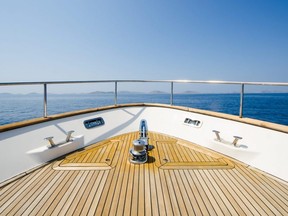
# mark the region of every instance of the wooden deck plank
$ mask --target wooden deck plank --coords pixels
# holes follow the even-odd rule
[[[101,150],[97,151],[97,155],[96,157],[91,160],[93,161],[97,161],[101,162],[106,161],[104,160],[108,157],[107,156],[114,145],[111,143],[110,143],[106,145],[101,148]]]
[[[139,137],[138,132],[133,132],[108,139],[69,155],[64,159],[54,164],[60,163],[64,167],[76,167],[80,170],[53,170],[53,164],[45,166],[36,170],[25,176],[12,182],[6,186],[0,188],[0,214],[29,215],[140,215],[259,215],[279,214],[280,215],[288,215],[288,184],[270,177],[235,161],[231,162],[222,155],[194,144],[158,133],[149,132],[149,143],[156,147],[149,152],[148,163],[138,165],[129,163],[129,150],[132,146],[133,141]],[[108,170],[93,170],[88,168],[93,166],[100,167],[102,163],[112,167]],[[227,161],[230,169],[220,166]],[[204,165],[195,169],[196,164]],[[165,166],[171,168],[166,170]]]
[[[85,159],[84,157],[84,161],[89,161],[87,162],[91,161],[95,161],[90,159],[94,157],[93,156],[92,152],[88,152],[90,153],[87,153]]]
[[[88,156],[85,154],[84,154],[79,157],[77,162],[80,163],[84,163],[82,162],[86,159],[84,158]]]
[[[159,167],[163,164],[163,160],[166,156],[164,154],[164,150],[162,145],[157,145],[157,142],[156,141],[152,143],[154,147],[155,150],[150,153],[151,155],[152,153],[155,160],[155,166]]]
[[[24,214],[31,215],[41,215],[41,213],[44,214],[45,212],[53,202],[58,194],[59,190],[59,188],[62,188],[71,177],[73,173],[71,172],[67,173],[67,172],[60,171],[57,173],[62,173],[61,178],[57,179],[59,180],[53,184],[50,185],[50,182],[47,186],[37,197],[31,204],[31,209],[32,207],[31,211],[29,208],[24,212]],[[32,208],[33,206],[34,206],[36,207]]]
[[[277,198],[279,198],[283,203],[287,203],[288,201],[288,192],[287,188],[284,187],[275,180],[271,178],[266,178],[268,177],[262,174],[263,173],[255,172],[250,169],[243,169],[244,172],[249,176],[252,178],[255,178],[256,182],[256,184],[260,186],[263,190],[267,191],[273,195],[278,195]]]
[[[99,184],[99,187],[97,187],[97,190],[95,194],[89,210],[88,215],[95,215],[95,213],[97,209],[98,205],[101,200],[103,193],[104,187],[105,189],[105,184],[108,178],[109,174],[108,170],[107,172],[106,170],[103,174],[103,178],[102,176],[101,180]]]
[[[216,206],[214,207],[211,202],[209,195],[210,194],[207,194],[205,190],[206,188],[205,184],[203,184],[203,179],[199,179],[199,175],[198,170],[192,170],[194,171],[190,171],[189,173],[191,176],[195,185],[195,189],[196,187],[200,196],[203,201],[205,207],[204,211],[208,210],[206,211],[208,212],[207,214],[211,215],[216,215],[216,213],[215,209],[220,207]]]
[[[81,187],[83,187],[83,184],[85,180],[89,173],[90,172],[81,171],[78,176],[79,176],[79,180],[78,181],[76,180],[74,184],[71,184],[70,188],[62,198],[57,207],[54,211],[52,215],[64,215],[69,209],[71,204],[78,193]]]
[[[231,215],[237,215],[235,214],[244,215],[249,211],[245,205],[240,205],[241,201],[241,199],[239,199],[236,193],[233,193],[234,191],[230,189],[229,188],[225,182],[224,182],[215,174],[218,173],[213,170],[207,177],[208,178],[210,182],[214,182],[214,185],[217,181],[217,191],[219,194],[221,198],[225,203],[225,204],[229,210],[229,212],[234,213]],[[243,207],[244,209],[244,210],[242,209]]]
[[[125,202],[126,200],[124,210],[123,212],[123,215],[131,215],[132,201],[133,187],[135,168],[135,166],[129,166],[129,173],[127,189],[126,193]]]
[[[100,161],[99,157],[101,157],[101,153],[106,152],[105,151],[108,146],[104,146],[103,144],[103,149],[102,147],[100,151],[98,150],[97,152],[97,149],[101,147],[100,146],[97,148],[91,149],[90,148],[91,153],[90,158],[89,156],[88,161],[98,162]],[[101,151],[102,149],[102,152]]]
[[[14,200],[17,196],[21,194],[22,191],[25,191],[26,188],[38,178],[42,175],[45,175],[45,172],[49,172],[49,168],[50,167],[46,166],[42,169],[40,169],[34,172],[33,173],[33,174],[22,177],[21,180],[17,180],[17,185],[16,183],[15,187],[9,187],[10,185],[7,186],[11,189],[6,191],[4,187],[3,192],[3,194],[1,190],[0,203],[0,212],[1,214],[1,209],[4,209],[5,207],[5,206],[9,205],[9,201]]]
[[[166,150],[168,155],[167,155],[170,160],[170,161],[174,162],[172,161],[177,161],[181,162],[180,161],[177,154],[175,152],[175,148],[177,147],[173,148],[169,147],[171,146],[171,143],[165,144],[166,143],[162,144],[165,146]],[[175,141],[174,145],[176,143]]]
[[[117,184],[119,172],[119,167],[118,169],[114,168],[111,172],[110,171],[107,180],[107,181],[103,190],[104,195],[97,206],[96,215],[104,214],[108,214],[110,210],[111,209],[104,206],[111,205],[111,201],[113,197],[116,184]],[[118,152],[113,159],[114,162],[118,164],[118,161],[122,161],[120,159],[121,153]],[[119,166],[123,164],[119,163]]]
[[[195,155],[195,151],[194,151],[191,149],[186,147],[185,149],[184,146],[179,144],[177,144],[183,147],[182,149],[183,153],[183,157],[184,156],[186,160],[184,161],[199,161],[197,157]]]
[[[167,159],[168,161],[172,161],[175,159],[169,154],[170,152],[168,150],[167,146],[162,144],[163,154],[162,160],[165,159]],[[160,145],[160,142],[159,143]]]
[[[107,179],[109,172],[107,171],[99,171],[94,183],[93,182],[93,187],[92,187],[90,192],[86,199],[86,201],[82,209],[81,214],[82,215],[92,215],[94,214],[99,202],[101,195]]]
[[[129,183],[130,167],[127,159],[126,163],[123,162],[123,168],[121,172],[122,172],[123,178],[121,181],[121,184],[119,184],[119,189],[120,187],[119,194],[116,198],[116,195],[114,199],[115,201],[113,202],[117,203],[117,209],[113,210],[115,209],[112,207],[111,208],[111,214],[118,215],[122,215],[124,214],[125,204],[129,203],[127,202],[129,195],[128,196],[129,190],[128,192]],[[131,134],[130,134],[123,140],[126,142],[131,139]],[[125,149],[124,151],[128,152],[130,147],[129,145],[125,145]],[[125,158],[124,156],[123,158]],[[118,201],[117,199],[118,197]],[[130,204],[130,201],[129,202]]]
[[[238,187],[241,192],[244,196],[245,198],[243,199],[247,199],[249,203],[249,209],[252,209],[252,205],[260,215],[264,215],[266,211],[267,212],[271,213],[270,211],[265,204],[260,200],[259,199],[256,194],[252,193],[249,188],[250,187],[247,187],[245,179],[243,182],[241,179],[239,179],[236,173],[237,172],[238,172],[236,168],[236,171],[230,173],[231,175],[231,181],[233,181],[233,188]]]
[[[14,189],[17,187],[19,187],[19,184],[23,183],[24,179],[27,178],[31,178],[31,175],[25,175],[22,177],[22,181],[18,179],[17,179],[13,181],[12,181],[4,187],[0,187],[0,194],[6,194],[5,196],[1,196],[0,199],[0,204],[1,202],[4,198],[7,198],[7,195],[12,192],[10,191]]]
[[[123,171],[123,178],[121,183],[119,186],[120,191],[119,192],[118,200],[116,200],[116,196],[114,202],[117,203],[117,209],[115,209],[115,212],[113,207],[111,207],[111,214],[118,215],[123,215],[124,213],[125,204],[129,203],[126,201],[129,200],[128,190],[127,188],[129,187],[128,184],[130,172],[130,167],[128,161],[124,164]],[[127,152],[129,151],[129,147],[127,144],[126,150]],[[123,198],[120,198],[121,197]]]
[[[112,160],[113,159],[115,154],[120,147],[118,147],[122,145],[120,144],[123,144],[121,140],[113,140],[109,146],[108,144],[109,148],[108,150],[107,148],[107,152],[102,153],[101,161],[108,163],[109,163],[109,160],[111,165]],[[108,158],[108,162],[107,160]]]
[[[21,211],[25,210],[25,204],[27,199],[29,201],[31,196],[35,193],[42,190],[41,185],[46,182],[45,181],[46,179],[44,175],[44,178],[37,179],[33,180],[35,181],[30,183],[29,187],[25,188],[25,190],[20,190],[21,192],[17,198],[13,199],[14,205],[10,205],[10,207],[5,209],[7,210],[3,212],[4,215],[8,213],[15,216],[16,212]],[[45,174],[48,176],[47,180],[50,181],[54,179],[52,178],[57,178],[57,174],[55,177],[55,172],[53,176],[51,170]],[[33,187],[31,186],[32,184],[33,186]],[[25,197],[25,199],[22,198]],[[23,206],[24,204],[24,208]]]
[[[220,181],[224,182],[227,189],[233,196],[233,197],[241,207],[245,214],[259,215],[259,213],[257,210],[255,204],[254,206],[248,198],[247,195],[248,194],[243,192],[243,188],[239,185],[238,184],[236,185],[234,180],[232,176],[231,175],[232,171],[230,172],[225,172],[222,170],[217,171],[219,172],[214,172],[217,176]]]
[[[187,177],[184,170],[178,170],[179,175],[175,175],[179,178],[181,178],[182,183],[181,181],[179,184],[182,184],[181,189],[183,191],[185,191],[181,193],[187,192],[184,195],[184,199],[187,203],[187,210],[191,215],[192,213],[195,215],[201,215],[201,210],[195,194],[197,193],[194,189],[194,192],[191,187],[192,181],[187,178]]]
[[[93,171],[89,171],[92,173],[92,177],[89,180],[88,184],[82,196],[77,204],[76,206],[75,204],[75,209],[73,213],[73,215],[80,215],[83,209],[88,210],[89,210],[89,207],[88,207],[91,203],[91,201],[94,196],[95,192],[95,188],[97,189],[98,186],[101,179],[101,175],[102,177],[104,173],[102,170],[102,172],[98,171],[98,172]],[[98,183],[97,181],[98,179]],[[67,215],[69,215],[68,213]]]
[[[46,174],[52,171],[50,170],[49,169],[47,165],[42,171],[38,172],[34,175],[32,175],[32,178],[26,179],[25,183],[19,188],[17,190],[13,190],[13,192],[9,194],[10,196],[6,199],[2,199],[0,210],[0,214],[7,214],[4,212],[8,212],[7,213],[13,208],[14,208],[15,204],[17,205],[18,202],[16,201],[22,200],[23,196],[23,194],[25,195],[29,190],[33,184],[33,182],[37,181],[38,177],[39,179],[42,174],[43,176],[48,175]],[[18,209],[16,208],[15,208],[16,210]]]
[[[184,162],[185,160],[182,155],[181,153],[180,155],[181,147],[181,146],[177,144],[176,140],[175,143],[171,144],[173,143],[169,143],[169,145],[168,146],[173,155],[175,159],[176,160],[180,162]]]
[[[91,179],[93,175],[93,171],[88,171],[87,173],[87,177],[85,178],[83,178],[83,180],[82,184],[78,184],[81,186],[74,196],[74,197],[69,207],[66,212],[63,212],[64,213],[67,215],[75,215],[76,214],[75,210],[76,211],[78,204],[83,196],[85,192],[86,191]],[[63,211],[63,209],[61,210]],[[75,211],[75,214],[74,213]]]
[[[192,152],[193,150],[187,147],[188,148],[181,148],[182,152],[182,157],[186,158],[185,159],[185,161],[196,161],[196,160],[193,155]],[[182,143],[177,142],[177,145],[184,147],[186,146],[184,145],[182,145]]]
[[[212,195],[213,196],[224,215],[235,215],[237,214],[234,208],[233,208],[225,195],[222,191],[218,184],[218,182],[213,181],[212,177],[211,179],[211,173],[210,175],[211,170],[204,170],[201,173],[202,178],[203,178],[207,185],[209,185],[210,191]]]
[[[53,196],[54,194],[50,197],[54,200],[52,202],[48,202],[50,205],[48,209],[44,212],[44,208],[43,210],[41,207],[39,215],[52,215],[52,213],[59,209],[59,208],[63,206],[59,206],[59,202],[61,201],[64,196],[67,197],[66,193],[67,193],[72,189],[68,189],[71,187],[71,184],[75,184],[79,179],[79,172],[81,171],[75,171],[74,173],[73,171],[71,178],[68,179],[65,183],[62,188],[57,188],[55,192],[58,195],[55,197]]]
[[[121,192],[122,187],[125,174],[125,166],[127,165],[128,161],[127,162],[127,157],[125,157],[125,152],[127,153],[129,149],[127,147],[130,147],[127,145],[125,145],[125,148],[122,148],[123,151],[121,151],[119,160],[120,166],[119,166],[115,169],[118,170],[116,178],[118,179],[115,182],[115,186],[111,186],[116,189],[113,191],[108,192],[112,195],[110,199],[107,199],[106,203],[110,205],[109,214],[112,215],[117,215],[117,211],[119,200],[120,200],[122,195]],[[102,213],[104,214],[104,215],[109,213],[106,212]]]
[[[171,205],[173,212],[174,215],[180,215],[180,210],[178,204],[177,195],[179,194],[176,194],[174,190],[174,186],[171,178],[170,173],[169,171],[165,170],[164,173],[166,181],[167,187],[167,188],[169,195],[171,203]]]
[[[95,205],[97,215],[104,214],[108,214],[110,210],[111,201],[112,201],[116,187],[115,187],[119,179],[118,180],[119,170],[119,165],[117,168],[113,169],[112,170],[112,171],[108,173],[107,179],[103,189],[103,194],[104,194],[99,201],[98,205],[97,206]],[[114,158],[112,160],[113,163],[116,164],[122,165],[123,164],[118,161],[121,161],[121,155],[123,155],[123,147],[121,151],[121,149],[116,151],[115,154]],[[91,210],[90,210],[89,214],[93,214]],[[107,206],[109,207],[104,207]]]
[[[38,182],[29,192],[29,194],[26,194],[25,197],[26,199],[23,200],[23,198],[18,204],[18,205],[23,204],[21,208],[18,209],[17,213],[12,211],[10,214],[14,215],[24,215],[24,212],[26,212],[25,214],[29,215],[30,211],[37,205],[37,199],[38,197],[42,197],[43,196],[39,194],[40,192],[42,193],[49,190],[49,189],[61,179],[63,175],[62,174],[64,173],[58,172],[60,173],[55,173],[52,175],[50,175],[48,179],[43,179]],[[16,208],[13,209],[17,209],[17,207],[15,206]],[[38,186],[39,184],[39,188]]]
[[[134,178],[132,184],[133,184],[133,188],[132,191],[133,191],[132,195],[132,199],[131,210],[130,208],[131,212],[131,215],[138,215],[138,206],[139,200],[138,202],[139,194],[139,174],[140,166],[136,165],[137,166],[133,165],[131,166],[135,166],[134,169]]]
[[[158,192],[156,187],[155,176],[153,161],[155,159],[151,157],[150,159],[149,157],[149,163],[147,169],[149,172],[150,173],[149,178],[147,181],[149,180],[150,184],[150,191],[149,191],[151,198],[151,206],[148,206],[146,207],[150,209],[152,215],[159,215],[159,211],[158,196]]]
[[[152,173],[151,178],[154,178],[151,181],[152,186],[154,182],[154,185],[152,189],[152,194],[153,192],[157,194],[157,197],[153,196],[152,201],[152,208],[154,204],[155,206],[153,209],[153,215],[167,215],[164,201],[162,184],[161,183],[159,171],[157,167],[151,163],[150,166],[152,170]],[[154,151],[150,153],[152,157],[156,160],[155,155],[155,151]],[[156,203],[157,201],[157,205]],[[155,199],[157,200],[154,200]]]
[[[260,181],[258,180],[259,176],[254,176],[250,174],[249,169],[244,169],[243,166],[239,166],[239,171],[243,173],[242,174],[240,178],[244,179],[243,178],[242,176],[246,176],[249,177],[247,181],[247,184],[249,181],[249,185],[252,191],[254,191],[258,197],[259,198],[264,201],[269,209],[271,209],[272,212],[279,212],[279,214],[284,214],[286,213],[288,209],[286,205],[284,205],[288,202],[281,202],[281,199],[277,198],[274,193],[271,193],[268,189],[266,182]],[[283,198],[285,199],[285,195]]]
[[[174,189],[174,193],[176,194],[179,210],[180,208],[180,214],[183,215],[188,215],[187,205],[188,207],[189,205],[189,201],[186,205],[185,201],[185,198],[187,198],[186,191],[180,189],[184,186],[181,183],[180,185],[178,180],[177,182],[177,178],[176,175],[178,174],[177,170],[172,170],[170,171],[169,171],[172,182]]]
[[[240,173],[241,171],[240,167],[241,167],[240,165],[238,170],[237,168],[237,172],[234,172],[235,178],[236,178],[240,181],[238,182],[244,186],[243,189],[245,188],[245,190],[254,200],[254,202],[258,203],[260,207],[259,210],[260,212],[260,209],[264,211],[267,214],[273,214],[273,212],[278,212],[278,210],[268,201],[269,199],[270,198],[266,196],[266,197],[261,194],[257,188],[255,184],[253,187],[252,179],[246,177],[245,179]]]
[[[151,198],[152,194],[151,187],[152,185],[150,181],[150,173],[149,164],[147,163],[145,163],[143,168],[144,170],[144,192],[145,198],[144,207],[144,211],[145,215],[149,216],[152,215],[151,208],[152,210],[152,205]]]
[[[138,194],[138,211],[137,215],[142,216],[146,214],[149,215],[151,215],[150,211],[151,205],[150,205],[148,210],[147,208],[150,203],[150,193],[149,182],[148,177],[149,179],[149,173],[145,171],[148,168],[144,167],[148,165],[149,164],[145,164],[141,166],[137,165],[134,166],[139,166],[139,175]]]
[[[171,200],[171,198],[169,194],[168,189],[167,183],[164,170],[159,170],[160,178],[163,191],[163,195],[165,204],[165,207],[167,214],[175,215],[175,212],[173,212]]]
[[[183,170],[186,177],[189,183],[189,187],[190,187],[197,202],[197,204],[199,207],[202,213],[201,215],[209,215],[209,213],[205,203],[205,197],[202,196],[202,191],[200,187],[198,187],[197,182],[198,184],[196,177],[195,178],[194,173],[187,170]],[[196,205],[196,203],[193,204]]]
[[[195,175],[199,182],[200,180],[201,182],[201,186],[203,191],[203,195],[209,199],[209,203],[207,199],[205,203],[207,208],[210,213],[215,212],[216,215],[223,215],[222,209],[221,208],[218,204],[217,201],[211,192],[211,191],[208,184],[207,186],[207,181],[204,179],[203,179],[202,175],[203,171],[201,170],[195,170]]]
[[[189,153],[192,155],[190,156],[192,161],[201,161],[199,157],[199,153],[198,155],[197,152],[192,150],[193,149],[189,149],[188,152]]]

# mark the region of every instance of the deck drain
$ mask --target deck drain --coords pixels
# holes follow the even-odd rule
[[[105,161],[108,162],[110,161],[110,158],[106,158]]]
[[[169,160],[165,158],[164,157],[163,162],[165,162],[165,163],[169,162]]]

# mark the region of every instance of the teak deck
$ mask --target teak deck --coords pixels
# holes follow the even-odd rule
[[[286,182],[279,181],[264,174],[249,168],[245,165],[231,160],[221,155],[191,143],[161,134],[149,132],[149,143],[155,147],[149,153],[149,158],[147,163],[139,165],[131,164],[129,160],[129,150],[132,146],[133,140],[138,139],[138,131],[109,139],[68,155],[67,156],[42,167],[23,177],[14,181],[0,189],[0,215],[288,215],[288,186]]]

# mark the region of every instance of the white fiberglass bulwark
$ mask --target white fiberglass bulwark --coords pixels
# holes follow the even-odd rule
[[[286,181],[288,180],[288,174],[286,166],[288,162],[286,155],[288,148],[288,130],[286,126],[275,126],[272,130],[263,122],[259,122],[252,120],[247,120],[232,116],[179,107],[153,104],[132,104],[98,109],[75,113],[44,120],[40,123],[28,125],[24,127],[12,125],[14,129],[9,129],[9,125],[1,128],[0,139],[0,159],[1,167],[0,182],[4,181],[62,155],[75,150],[114,136],[138,130],[140,121],[145,118],[149,131],[154,131],[183,139],[214,150],[275,176]],[[67,132],[72,130],[75,131],[73,134],[74,139],[64,144],[52,148],[48,148],[49,143],[45,138],[52,136],[55,143],[61,143],[65,140]],[[97,118],[99,117],[103,118],[105,124],[98,127],[87,129],[84,124],[84,121]],[[214,131],[218,131],[221,139],[219,141]],[[235,137],[241,137],[234,145]]]

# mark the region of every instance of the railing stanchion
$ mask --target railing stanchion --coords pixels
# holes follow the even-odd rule
[[[47,85],[48,84],[44,83],[44,102],[43,106],[44,104],[44,108],[43,117],[46,118],[47,118]]]
[[[117,92],[117,81],[115,81],[115,88],[114,97],[114,101],[115,107],[118,103]]]
[[[240,101],[240,105],[239,116],[241,119],[243,116],[243,109],[244,95],[244,85],[242,82],[241,87]]]
[[[174,97],[173,92],[173,82],[171,82],[171,87],[170,100],[170,105],[173,105],[173,95]]]
[[[244,103],[244,99],[245,95],[244,90],[245,85],[268,86],[284,86],[288,87],[288,82],[276,83],[278,82],[242,82],[220,81],[207,81],[187,80],[94,80],[90,81],[64,81],[42,82],[14,82],[4,83],[0,82],[0,86],[15,86],[30,85],[34,86],[35,85],[39,85],[44,86],[43,113],[43,117],[46,118],[48,117],[48,109],[47,102],[48,104],[47,97],[48,97],[47,92],[48,84],[58,85],[59,84],[78,84],[87,83],[85,84],[92,83],[115,83],[115,90],[114,94],[115,106],[119,105],[118,104],[118,82],[131,83],[142,82],[165,83],[170,83],[171,88],[170,97],[170,105],[174,105],[174,83],[180,83],[211,84],[225,84],[241,86],[240,98],[239,113],[239,118],[243,118]]]

